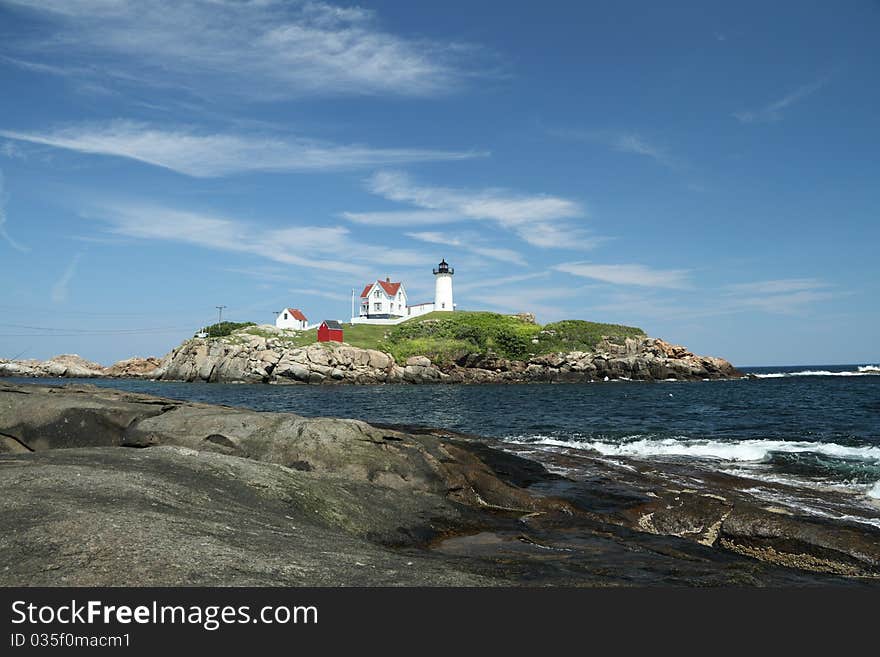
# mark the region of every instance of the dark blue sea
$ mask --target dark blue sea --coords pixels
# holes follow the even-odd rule
[[[875,363],[831,366],[741,368],[754,377],[739,380],[688,382],[600,382],[583,384],[319,386],[202,384],[127,380],[89,380],[84,382],[180,399],[238,406],[267,411],[287,411],[309,416],[347,417],[376,422],[445,428],[532,446],[535,453],[559,448],[585,450],[614,458],[693,460],[721,470],[743,472],[770,480],[836,488],[880,506],[880,368]],[[15,380],[42,383],[47,380]]]

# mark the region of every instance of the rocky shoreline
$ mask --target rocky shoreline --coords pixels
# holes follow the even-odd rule
[[[618,343],[603,339],[592,352],[578,351],[538,355],[523,361],[478,354],[465,354],[452,363],[436,364],[425,356],[412,356],[398,363],[391,354],[376,350],[358,348],[342,343],[317,343],[306,346],[287,346],[282,338],[260,336],[243,333],[224,338],[189,340],[163,358],[129,359],[106,368],[73,355],[58,356],[47,361],[0,361],[0,376],[89,378],[108,377],[235,383],[363,384],[484,383],[577,382],[627,379],[634,380],[691,380],[737,378],[743,375],[727,361],[716,357],[694,355],[684,347],[653,338],[628,338]]]
[[[766,502],[749,493],[757,483],[741,476],[709,474],[682,466],[578,455],[579,477],[563,475],[573,455],[555,454],[551,469],[490,439],[416,427],[376,426],[353,420],[313,418],[178,401],[84,385],[53,386],[0,384],[0,585],[382,585],[789,586],[793,585],[874,586],[880,584],[880,529],[852,522],[807,516]],[[781,494],[798,492],[779,484]]]

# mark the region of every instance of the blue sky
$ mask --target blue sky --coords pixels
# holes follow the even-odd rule
[[[311,319],[347,317],[351,290],[384,275],[405,281],[413,303],[432,299],[431,267],[443,256],[456,267],[455,300],[461,309],[535,312],[541,322],[575,318],[639,325],[649,333],[743,365],[877,362],[880,285],[880,166],[879,3],[792,3],[374,2],[357,5],[286,1],[140,2],[133,0],[0,0],[0,357],[45,357],[69,351],[103,362],[136,355],[161,355],[214,318],[221,303],[228,319],[270,322],[281,306],[301,307]]]

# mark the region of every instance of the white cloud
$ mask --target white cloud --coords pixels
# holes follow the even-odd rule
[[[782,117],[782,111],[791,105],[808,97],[822,88],[829,81],[826,76],[811,83],[801,86],[782,97],[757,110],[736,112],[732,115],[742,123],[755,123],[779,121]]]
[[[487,279],[481,278],[469,283],[457,284],[456,291],[469,291],[487,288],[488,287],[498,287],[539,278],[547,278],[551,273],[547,271],[539,272]]]
[[[777,294],[819,289],[830,287],[827,283],[815,278],[789,278],[728,285],[727,289],[735,293]]]
[[[25,159],[24,153],[22,151],[13,141],[4,141],[0,143],[0,155],[10,159]]]
[[[143,123],[117,120],[105,123],[79,125],[40,133],[0,130],[0,135],[7,138],[86,153],[123,157],[165,168],[193,177],[211,177],[250,171],[317,171],[346,170],[426,160],[457,160],[484,155],[480,153],[407,149],[378,149],[360,145],[341,145],[306,139],[232,134],[201,134],[188,129],[159,129]]]
[[[638,264],[597,264],[584,262],[561,263],[554,266],[555,270],[586,278],[614,284],[675,289],[688,288],[688,270],[666,270],[654,269]]]
[[[618,152],[627,153],[648,157],[664,167],[675,169],[681,166],[680,161],[671,155],[664,149],[649,141],[635,132],[595,131],[567,128],[549,128],[544,128],[547,134],[565,140],[571,140],[604,145]]]
[[[507,313],[530,312],[540,316],[543,321],[552,321],[566,315],[565,309],[561,306],[545,302],[553,299],[566,300],[576,295],[577,291],[560,288],[549,289],[545,287],[537,288],[524,288],[520,286],[509,292],[502,291],[486,293],[480,293],[478,298],[480,302],[488,305],[501,312]]]
[[[443,224],[470,220],[465,215],[448,212],[426,210],[422,211],[415,210],[413,211],[366,212],[341,212],[342,217],[352,222],[367,225],[380,226],[407,227]]]
[[[172,241],[220,251],[249,254],[282,264],[367,277],[372,276],[370,265],[413,266],[422,265],[427,261],[424,255],[402,249],[385,249],[352,239],[347,228],[339,226],[292,226],[284,228],[270,228],[210,214],[137,203],[115,203],[100,206],[85,214],[107,223],[107,230],[113,234],[138,239]]]
[[[288,290],[295,295],[301,295],[316,296],[335,301],[350,301],[351,297],[350,294],[337,293],[313,288],[293,288],[295,289]]]
[[[2,171],[0,171],[0,236],[9,246],[18,251],[23,252],[29,252],[30,248],[14,240],[9,234],[6,229],[7,218],[6,211],[6,206],[8,198],[5,188],[5,179]]]
[[[581,205],[569,199],[547,195],[524,195],[501,189],[472,190],[429,186],[418,184],[405,173],[394,171],[384,171],[376,174],[368,180],[368,190],[391,201],[413,205],[422,210],[415,215],[422,225],[429,225],[434,218],[439,223],[448,223],[455,219],[492,221],[513,232],[526,242],[535,246],[554,248],[585,249],[593,248],[599,240],[567,220],[583,218],[586,213]],[[373,224],[383,222],[387,225],[405,225],[405,219],[413,217],[413,211],[358,214],[348,212],[347,217],[354,215],[355,219],[366,216]]]
[[[55,303],[61,303],[67,300],[69,291],[69,286],[76,272],[82,253],[76,253],[62,274],[52,287],[51,294],[51,300]]]
[[[79,75],[88,67],[113,73],[124,67],[130,77],[149,83],[166,84],[171,80],[202,95],[233,94],[250,99],[318,95],[398,94],[409,96],[425,96],[448,92],[460,86],[470,74],[464,67],[482,53],[478,48],[454,42],[409,38],[385,31],[373,11],[355,7],[340,7],[317,1],[257,0],[246,2],[227,0],[176,0],[143,2],[139,0],[0,0],[0,4],[16,7],[50,21],[52,34],[30,30],[31,41],[20,35],[13,44],[46,58],[60,52],[78,65],[70,65],[70,75]]]
[[[808,306],[821,301],[829,301],[835,298],[835,294],[831,292],[824,292],[804,290],[796,292],[763,296],[743,297],[735,300],[735,306],[752,308],[775,314],[793,314],[803,311]]]
[[[659,147],[648,142],[637,134],[630,133],[619,135],[613,142],[614,148],[620,152],[629,153],[645,156],[666,167],[673,168],[677,166],[675,160],[664,150]]]
[[[482,257],[514,264],[526,265],[526,261],[521,254],[511,249],[487,246],[480,243],[478,236],[469,234],[457,237],[442,233],[430,231],[405,233],[408,237],[429,243],[449,246],[471,252]]]
[[[829,290],[830,284],[815,278],[788,278],[729,285],[726,289],[731,300],[727,302],[732,309],[755,309],[774,314],[793,314],[804,311],[806,307],[815,303],[832,300],[842,293]]]

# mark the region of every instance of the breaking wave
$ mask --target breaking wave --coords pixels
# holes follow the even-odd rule
[[[518,442],[593,450],[607,456],[649,457],[658,456],[677,456],[697,458],[708,458],[733,461],[767,461],[773,453],[791,453],[808,452],[840,458],[880,460],[880,446],[849,446],[833,443],[752,439],[733,441],[722,441],[682,437],[670,438],[658,438],[638,435],[625,438],[619,441],[583,440],[567,440],[539,435],[511,439]]]
[[[806,376],[841,376],[845,377],[856,376],[880,375],[880,365],[867,365],[860,366],[855,370],[834,371],[828,370],[806,370],[786,372],[756,373],[749,373],[749,376],[757,378],[782,378]]]
[[[691,438],[683,436],[662,438],[648,435],[634,435],[615,440],[564,439],[545,435],[511,437],[507,440],[518,443],[592,451],[608,457],[628,457],[641,459],[662,458],[686,458],[769,467],[771,471],[806,483],[810,480],[836,484],[880,500],[880,446],[852,446],[829,442],[817,442],[751,439],[727,441]]]

